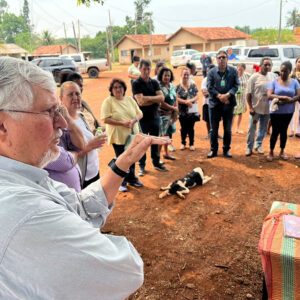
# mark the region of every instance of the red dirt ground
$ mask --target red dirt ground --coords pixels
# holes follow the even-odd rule
[[[266,156],[255,154],[250,157],[245,157],[246,135],[232,134],[232,159],[226,159],[221,156],[209,160],[205,157],[209,150],[209,141],[203,137],[206,135],[205,123],[201,121],[196,124],[195,146],[197,151],[192,152],[188,149],[174,152],[177,161],[165,163],[170,172],[161,173],[153,169],[148,155],[146,169],[148,174],[141,179],[145,186],[141,188],[130,187],[130,192],[117,195],[114,209],[103,230],[113,234],[125,236],[132,242],[143,258],[145,275],[144,285],[128,299],[203,299],[207,300],[224,299],[261,299],[262,279],[262,271],[260,258],[257,250],[262,224],[274,200],[299,203],[299,168],[300,162],[291,157],[300,150],[300,138],[288,138],[287,153],[291,158],[287,162],[277,159],[271,163],[266,162]],[[90,104],[97,116],[99,116],[102,102],[109,94],[108,87],[112,77],[123,78],[128,85],[127,95],[132,95],[127,74],[127,66],[119,66],[108,72],[100,74],[99,79],[89,79],[85,77],[83,97]],[[193,188],[185,200],[172,196],[162,199],[158,198],[160,187],[180,178],[198,166],[202,167],[207,175],[214,177],[206,186]],[[100,154],[100,169],[102,175],[107,168],[107,164],[114,155],[112,147],[106,145]],[[246,133],[248,122],[248,113],[243,114],[242,128]],[[174,134],[174,145],[178,149],[180,145],[179,133]],[[269,137],[268,135],[262,148],[267,152],[269,145]],[[179,82],[180,69],[175,71],[175,85]],[[199,89],[202,77],[197,76],[195,80]],[[181,128],[177,123],[177,129]],[[276,148],[276,154],[280,149]]]

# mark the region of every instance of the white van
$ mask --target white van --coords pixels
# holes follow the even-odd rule
[[[295,62],[297,57],[300,57],[300,46],[294,45],[267,45],[263,46],[251,47],[245,60],[228,61],[228,64],[235,66],[239,63],[244,63],[246,66],[246,71],[250,73],[256,72],[259,70],[259,66],[261,58],[266,57],[271,57],[273,65],[272,68],[272,72],[279,74],[281,64],[285,61],[290,61],[295,68]]]
[[[171,60],[171,66],[172,64],[173,68],[177,68],[179,66],[185,66],[187,62],[190,62],[192,55],[198,53],[198,51],[193,49],[185,49],[181,50],[177,50],[172,53]]]

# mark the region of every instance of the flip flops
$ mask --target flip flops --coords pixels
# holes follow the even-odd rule
[[[266,159],[267,159],[268,162],[272,162],[274,157],[272,156],[274,155],[268,155]]]
[[[282,153],[284,154],[280,154],[280,159],[285,160],[285,161],[289,159],[289,158],[286,154]]]

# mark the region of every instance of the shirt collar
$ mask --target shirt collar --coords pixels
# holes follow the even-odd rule
[[[22,162],[11,159],[0,155],[0,169],[11,172],[15,173],[26,178],[35,182],[40,182],[48,176],[48,172],[43,169],[26,164]]]
[[[221,72],[218,66],[217,67],[217,72],[220,73],[225,73],[223,72]],[[225,71],[226,72],[227,71],[229,71],[228,65],[227,64]]]

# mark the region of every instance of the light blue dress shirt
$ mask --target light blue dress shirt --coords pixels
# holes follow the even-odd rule
[[[112,205],[108,207],[107,201],[100,182],[95,182],[79,193],[63,184],[49,179],[47,171],[4,157],[0,155],[0,299],[73,299],[98,299],[117,300],[126,298],[143,284],[143,262],[136,250],[128,240],[124,237],[104,235],[99,232],[99,227],[103,226],[112,209]]]

